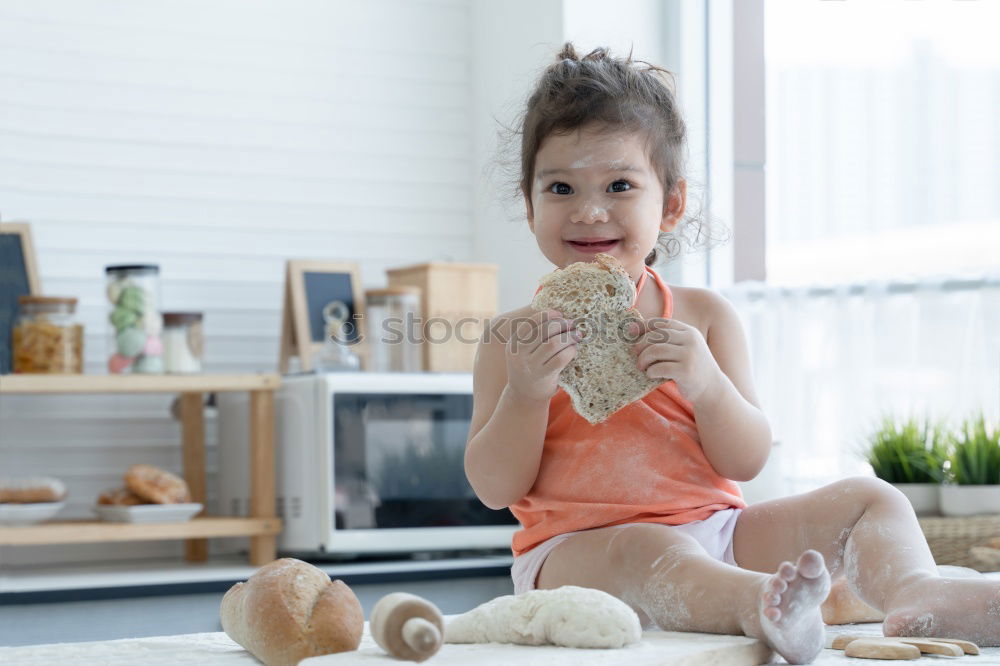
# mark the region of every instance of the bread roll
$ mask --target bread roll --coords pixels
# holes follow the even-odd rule
[[[184,503],[190,501],[190,493],[186,482],[180,477],[167,471],[148,464],[135,464],[128,468],[124,476],[125,486],[132,492],[147,502],[162,504]]]
[[[314,566],[293,558],[282,558],[262,567],[244,583],[237,583],[225,595],[221,603],[221,618],[223,630],[231,638],[268,666],[294,666],[303,659],[326,654],[356,650],[361,641],[364,619],[362,608],[353,591],[340,580],[331,581],[328,575]]]
[[[107,490],[99,495],[97,502],[100,505],[133,506],[147,504],[151,504],[132,492],[127,488],[122,487]]]
[[[585,336],[578,345],[576,357],[560,372],[559,385],[569,396],[575,410],[591,424],[602,422],[615,412],[644,396],[665,380],[650,378],[637,367],[632,347],[640,338],[628,334],[627,325],[633,321],[643,321],[642,315],[631,307],[637,293],[630,277],[614,256],[599,252],[593,262],[577,262],[544,276],[541,281],[541,288],[531,303],[535,310],[557,309],[565,318],[578,319],[577,329]]]
[[[64,483],[55,477],[40,477],[0,478],[0,503],[33,503],[58,502],[65,498],[67,492]]]

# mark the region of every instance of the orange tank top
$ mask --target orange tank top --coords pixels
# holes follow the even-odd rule
[[[639,400],[617,411],[602,423],[591,425],[573,409],[569,396],[561,387],[551,399],[541,461],[535,483],[526,496],[509,507],[522,526],[513,536],[512,550],[517,557],[553,536],[569,532],[628,523],[643,522],[677,525],[705,519],[718,510],[746,507],[737,483],[718,475],[702,451],[692,406],[680,393],[674,381],[667,381]],[[672,293],[656,272],[646,267],[664,295],[663,318],[672,316]]]

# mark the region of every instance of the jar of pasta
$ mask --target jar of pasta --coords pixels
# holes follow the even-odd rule
[[[162,332],[162,319],[159,309],[159,266],[151,264],[106,265],[106,290],[109,306],[109,350],[108,371],[113,374],[130,373],[160,374],[164,372]]]
[[[14,373],[83,373],[83,326],[75,321],[76,298],[21,295],[19,299],[19,316],[12,333],[13,369]]]

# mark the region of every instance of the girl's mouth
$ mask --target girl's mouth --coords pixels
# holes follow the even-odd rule
[[[594,242],[567,241],[568,244],[576,250],[583,253],[594,254],[602,252],[607,252],[616,246],[620,241],[616,239]]]

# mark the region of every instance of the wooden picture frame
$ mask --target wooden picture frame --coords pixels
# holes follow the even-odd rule
[[[18,298],[22,295],[41,295],[41,283],[37,267],[37,263],[29,222],[0,222],[0,374],[12,373],[12,332],[19,309]]]
[[[281,346],[279,360],[279,370],[283,373],[288,373],[290,357],[299,356],[301,370],[307,372],[315,368],[315,356],[323,347],[325,335],[323,308],[336,299],[347,305],[349,319],[352,324],[349,331],[350,349],[360,356],[362,370],[366,365],[366,354],[363,333],[365,306],[359,266],[353,262],[335,262],[319,260],[288,260],[286,264]]]

